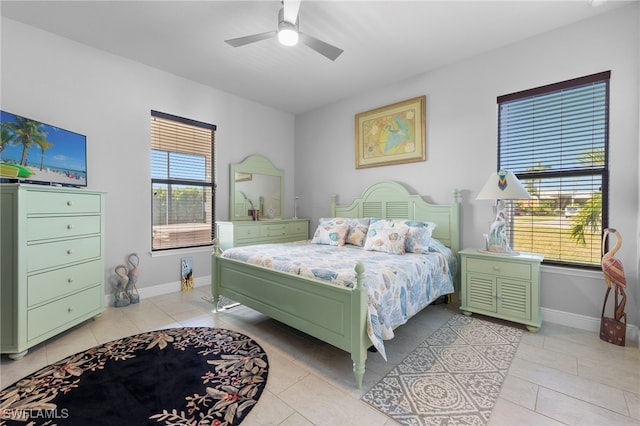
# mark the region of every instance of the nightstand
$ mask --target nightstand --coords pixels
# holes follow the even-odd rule
[[[538,331],[541,325],[540,302],[540,265],[543,259],[543,254],[521,252],[516,255],[495,254],[477,249],[466,249],[459,252],[461,265],[461,310],[463,314],[470,315],[474,312],[519,323],[526,325],[528,330],[534,333]]]

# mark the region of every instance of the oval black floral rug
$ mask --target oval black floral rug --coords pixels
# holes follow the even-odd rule
[[[197,328],[176,328],[143,333],[114,341],[71,356],[44,368],[0,391],[0,424],[41,425],[207,425],[238,425],[257,402],[265,387],[268,373],[268,360],[263,348],[246,335],[225,329],[201,327]]]

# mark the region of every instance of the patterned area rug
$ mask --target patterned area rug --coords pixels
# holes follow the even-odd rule
[[[6,388],[0,392],[0,425],[139,425],[143,424],[186,425],[238,425],[257,402],[266,384],[268,369],[268,361],[264,350],[253,340],[243,334],[224,329],[201,327],[197,328],[177,328],[144,333],[111,342],[71,356],[44,368]]]
[[[501,390],[505,378],[522,336],[522,330],[476,318],[456,314],[444,325],[431,335],[369,391],[361,398],[382,412],[400,422],[411,425],[486,425]]]

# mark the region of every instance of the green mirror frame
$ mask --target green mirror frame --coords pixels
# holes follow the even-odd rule
[[[253,220],[250,210],[259,210],[259,219],[282,219],[284,215],[284,171],[275,167],[269,159],[261,155],[251,155],[241,162],[230,165],[230,195],[229,214],[230,220]]]

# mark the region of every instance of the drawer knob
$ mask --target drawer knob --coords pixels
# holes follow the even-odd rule
[[[74,281],[73,278],[69,277],[67,280],[68,283],[72,283]]]
[[[68,307],[67,309],[68,313],[70,313],[74,310],[73,309],[72,307]]]
[[[71,255],[73,253],[71,249],[68,249],[66,253],[69,255]]]
[[[73,228],[72,224],[68,224],[67,227],[68,230],[71,230]]]
[[[66,206],[71,206],[72,204],[71,200],[68,200],[66,204],[68,205]]]

